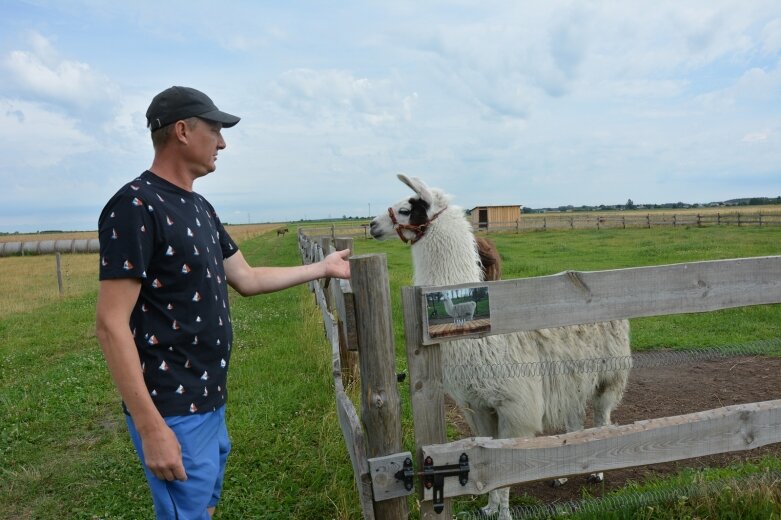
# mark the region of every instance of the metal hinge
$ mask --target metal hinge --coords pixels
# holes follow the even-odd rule
[[[401,480],[408,491],[412,490],[414,486],[414,477],[422,478],[422,484],[427,489],[432,489],[433,495],[433,507],[435,512],[439,514],[444,510],[444,498],[443,493],[445,477],[458,476],[460,485],[464,486],[468,483],[469,467],[469,460],[466,453],[462,453],[457,464],[439,466],[435,466],[431,456],[427,456],[424,461],[423,467],[423,471],[419,472],[414,471],[412,459],[408,457],[404,461],[402,469],[398,471],[395,475],[396,480]]]

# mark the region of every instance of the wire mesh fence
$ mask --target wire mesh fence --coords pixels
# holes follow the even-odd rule
[[[445,365],[444,370],[444,378],[460,378],[501,379],[525,377],[535,377],[584,373],[595,373],[652,368],[690,364],[712,360],[746,356],[781,356],[781,337],[747,343],[704,348],[678,349],[664,349],[637,353],[630,356],[591,358],[564,360],[544,360],[532,362],[512,363]]]

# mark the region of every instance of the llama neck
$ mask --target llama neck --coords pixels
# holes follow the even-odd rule
[[[470,225],[460,208],[452,206],[442,213],[431,225],[423,238],[412,246],[412,253],[415,285],[449,285],[482,281],[482,277],[476,243]]]
[[[444,301],[444,307],[447,314],[452,316],[453,308],[453,304],[451,299],[449,298],[445,298]]]

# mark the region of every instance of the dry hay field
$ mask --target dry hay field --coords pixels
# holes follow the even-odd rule
[[[60,297],[58,289],[55,255],[26,255],[0,258],[0,278],[3,282],[0,292],[0,308],[5,315],[29,311],[57,301]],[[98,280],[97,276],[98,254],[61,254],[61,269],[65,296],[75,296],[97,289]],[[83,239],[97,238],[97,231],[78,232],[0,235],[0,242]],[[233,239],[238,243],[286,226],[285,224],[247,224],[225,226]]]

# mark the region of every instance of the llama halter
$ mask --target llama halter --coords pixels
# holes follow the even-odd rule
[[[447,209],[447,206],[432,216],[432,217],[422,224],[418,225],[406,224],[400,224],[397,219],[394,211],[392,207],[388,207],[388,213],[396,231],[402,242],[407,243],[414,244],[422,238],[433,221],[442,213]],[[416,234],[412,240],[406,238],[403,233],[403,230],[409,230]]]

